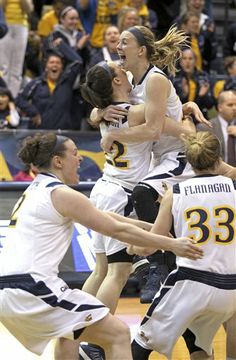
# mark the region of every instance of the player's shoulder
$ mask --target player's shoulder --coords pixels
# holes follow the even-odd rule
[[[148,78],[147,81],[146,86],[154,90],[158,88],[162,88],[162,90],[167,89],[169,89],[170,84],[169,79],[165,76],[164,76],[160,73],[153,72]]]

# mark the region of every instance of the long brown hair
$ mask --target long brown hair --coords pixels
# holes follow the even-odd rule
[[[106,67],[102,66],[98,63],[88,70],[86,77],[85,83],[80,86],[82,97],[94,107],[102,108],[106,107],[112,103],[112,97],[113,93],[112,80],[116,75],[114,70],[106,64]],[[103,64],[106,62],[102,62]]]

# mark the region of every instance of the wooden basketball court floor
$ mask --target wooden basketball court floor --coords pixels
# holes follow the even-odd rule
[[[53,354],[55,341],[49,343],[42,356],[38,356],[33,354],[27,350],[5,329],[0,322],[0,360],[54,360]],[[148,306],[140,304],[139,299],[137,298],[121,298],[118,307],[116,314],[118,317],[129,325],[131,330],[131,334],[134,334],[135,330],[142,319],[148,307]],[[221,327],[216,336],[214,342],[215,360],[225,360],[225,334],[223,328]],[[187,352],[184,341],[181,338],[174,349],[173,360],[189,360],[188,352]],[[166,359],[165,357],[156,353],[152,353],[149,360],[162,360]]]

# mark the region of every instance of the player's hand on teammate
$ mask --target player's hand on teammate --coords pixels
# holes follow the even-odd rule
[[[203,256],[203,250],[199,247],[197,246],[195,241],[189,238],[185,237],[181,237],[181,238],[174,239],[174,247],[170,250],[173,252],[178,256],[188,258],[192,260],[196,260],[202,258]],[[156,248],[147,247],[143,247],[132,245],[128,245],[126,250],[129,255],[149,256],[150,255],[156,252]]]
[[[204,256],[203,251],[200,247],[196,245],[196,241],[186,237],[182,237],[175,239],[176,244],[175,244],[173,249],[171,251],[175,253],[177,256],[189,258],[189,259],[194,260],[200,259]]]
[[[112,131],[106,134],[101,138],[100,145],[104,152],[108,152],[106,153],[112,152],[112,145],[114,141],[114,139],[112,137]]]
[[[211,122],[207,120],[204,116],[202,112],[198,106],[195,102],[190,101],[184,104],[183,105],[183,114],[186,115],[192,115],[194,116],[196,121],[200,123],[204,123],[206,125],[210,128],[212,128],[212,126]]]
[[[103,120],[114,123],[117,123],[124,118],[128,114],[128,110],[127,110],[115,105],[109,105],[109,106],[102,110],[102,116]]]

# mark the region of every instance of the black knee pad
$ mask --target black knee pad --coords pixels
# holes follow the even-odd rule
[[[186,329],[186,330],[183,335],[182,335],[184,339],[189,352],[191,354],[197,351],[202,351],[204,350],[195,345],[196,336],[188,329]]]
[[[134,255],[129,255],[126,250],[126,248],[123,249],[111,255],[107,255],[107,258],[108,264],[113,263],[125,262],[126,263],[132,263]]]
[[[132,353],[133,360],[148,360],[150,353],[151,355],[152,350],[148,350],[142,347],[134,340],[133,341],[131,345]]]
[[[158,199],[158,193],[152,188],[148,185],[144,184],[138,184],[134,189],[131,198],[136,212],[139,219],[142,220],[152,223],[154,222],[158,213],[159,209],[159,203],[155,201]]]

